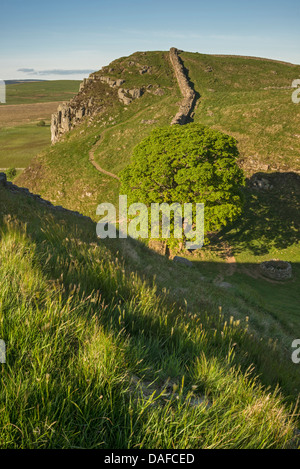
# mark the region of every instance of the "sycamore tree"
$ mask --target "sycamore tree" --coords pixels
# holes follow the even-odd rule
[[[128,203],[143,203],[149,207],[153,203],[195,203],[205,203],[205,233],[218,231],[224,226],[235,219],[241,214],[243,202],[241,187],[244,183],[243,171],[237,166],[238,151],[236,142],[234,138],[199,124],[193,123],[184,126],[176,125],[153,130],[150,135],[134,148],[131,164],[126,167],[121,173],[121,193],[128,195]]]

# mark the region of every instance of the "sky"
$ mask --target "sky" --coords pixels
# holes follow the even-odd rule
[[[188,51],[212,54],[222,54],[256,56],[275,59],[300,64],[300,0],[220,0],[212,1],[192,0],[188,2],[175,0],[128,1],[112,0],[65,0],[40,1],[32,0],[0,0],[0,79],[82,79],[117,58],[129,55],[137,51],[158,50],[167,50],[174,47]]]

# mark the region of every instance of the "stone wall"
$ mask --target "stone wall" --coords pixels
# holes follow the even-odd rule
[[[263,275],[273,280],[284,281],[292,278],[292,267],[290,263],[285,261],[276,260],[272,260],[270,261],[266,261],[260,264],[260,270]]]
[[[178,54],[178,50],[175,48],[171,48],[169,53],[171,63],[174,69],[175,75],[177,79],[179,87],[183,96],[183,99],[180,105],[179,111],[172,120],[171,125],[178,124],[182,125],[187,123],[194,105],[196,97],[196,95],[194,91],[191,87],[187,78],[183,64]]]

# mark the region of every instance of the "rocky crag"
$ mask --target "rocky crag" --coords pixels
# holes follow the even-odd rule
[[[105,107],[104,102],[108,99],[102,99],[110,95],[115,99],[117,98],[120,102],[126,105],[130,104],[133,100],[139,98],[144,92],[143,88],[138,88],[128,89],[121,87],[125,81],[121,79],[113,79],[109,77],[96,74],[92,74],[80,84],[79,93],[69,102],[61,104],[58,108],[56,113],[53,114],[51,120],[51,141],[54,145],[62,135],[71,130],[82,121],[84,117],[92,116],[100,113]],[[111,94],[107,88],[109,88],[113,91]],[[94,93],[90,92],[94,89]]]
[[[52,115],[51,124],[51,140],[54,145],[66,133],[82,122],[83,119],[91,117],[100,113],[109,105],[113,102],[120,102],[125,106],[130,105],[132,101],[141,97],[145,92],[160,96],[164,95],[164,90],[159,87],[155,87],[146,80],[145,85],[138,87],[126,87],[126,80],[107,76],[106,73],[114,73],[114,67],[104,67],[98,72],[93,73],[80,84],[79,93],[70,101],[62,104],[58,107],[57,112]],[[172,120],[171,124],[185,124],[189,118],[196,98],[196,94],[190,85],[177,49],[171,47],[169,55],[170,62],[183,97],[178,113]],[[133,69],[133,66],[137,66],[138,75],[151,76],[152,71],[152,67],[148,65],[139,66],[136,62],[130,61],[127,66]]]

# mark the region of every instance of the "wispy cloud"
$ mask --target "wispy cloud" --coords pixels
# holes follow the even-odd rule
[[[70,69],[72,70],[64,69],[60,69],[42,70],[38,71],[34,69],[26,68],[21,68],[16,71],[21,72],[28,73],[31,75],[39,76],[54,75],[72,75],[85,74],[89,74],[95,71],[96,70],[88,69]]]
[[[30,73],[34,72],[34,69],[30,68],[21,68],[16,71],[26,72],[24,73]]]

